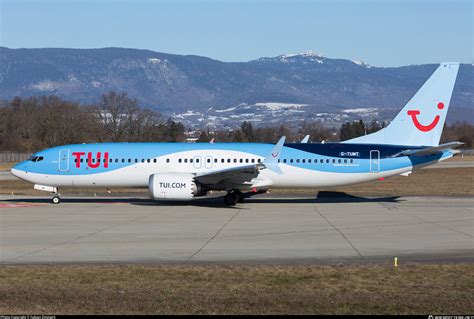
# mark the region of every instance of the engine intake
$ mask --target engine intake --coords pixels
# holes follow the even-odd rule
[[[194,181],[194,175],[187,173],[158,173],[150,176],[149,181],[149,189],[150,197],[155,200],[190,200],[194,197],[204,195],[201,186]]]

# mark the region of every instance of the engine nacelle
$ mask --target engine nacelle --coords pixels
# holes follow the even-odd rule
[[[191,200],[193,197],[202,195],[202,191],[200,185],[195,182],[192,174],[186,173],[158,173],[150,176],[149,181],[149,191],[151,199],[160,200]]]

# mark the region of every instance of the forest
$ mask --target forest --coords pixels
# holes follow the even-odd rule
[[[188,130],[182,123],[164,118],[159,112],[141,107],[136,99],[130,99],[126,93],[109,92],[102,95],[97,104],[83,105],[53,96],[30,97],[26,98],[16,97],[10,100],[0,102],[0,151],[27,152],[29,153],[55,146],[78,143],[113,142],[185,142],[189,136]],[[204,127],[198,132],[193,132],[199,142],[209,142],[212,138],[217,142],[265,142],[274,143],[283,135],[287,136],[287,142],[298,142],[308,133],[312,142],[329,142],[346,140],[379,130],[387,124],[374,121],[366,123],[361,120],[343,124],[339,129],[326,127],[320,122],[304,122],[298,127],[290,127],[283,123],[277,126],[255,127],[250,122],[236,123],[239,128],[232,130],[211,130]],[[465,148],[469,149],[473,148],[474,126],[463,122],[445,126],[441,142],[460,141],[465,143]]]

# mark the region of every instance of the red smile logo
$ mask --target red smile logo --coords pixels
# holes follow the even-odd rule
[[[420,131],[427,132],[432,130],[438,123],[440,119],[440,115],[436,115],[434,119],[430,124],[426,125],[422,125],[417,118],[417,115],[421,113],[420,112],[419,110],[409,110],[406,114],[410,115],[416,128],[420,130]],[[444,107],[444,103],[440,102],[437,106],[441,111]]]

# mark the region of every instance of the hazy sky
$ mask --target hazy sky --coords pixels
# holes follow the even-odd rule
[[[193,1],[189,0],[157,1],[103,1],[0,0],[0,45],[12,48],[29,48],[58,47],[81,48],[122,47],[147,49],[168,53],[201,55],[224,61],[247,61],[261,57],[312,50],[323,53],[328,57],[337,58],[359,59],[376,66],[394,66],[451,61],[473,63],[474,42],[473,0],[442,1],[438,0],[356,1],[256,1]]]

